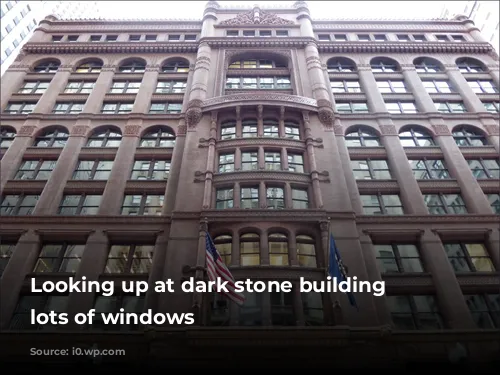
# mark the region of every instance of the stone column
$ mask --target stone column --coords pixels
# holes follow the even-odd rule
[[[240,266],[240,248],[239,237],[238,233],[234,233],[232,237],[232,245],[231,262],[231,266]]]
[[[50,82],[49,89],[44,92],[34,109],[33,113],[37,113],[48,114],[52,112],[58,97],[64,90],[67,84],[68,80],[71,75],[73,69],[71,65],[61,65],[56,73]]]
[[[460,94],[466,108],[468,112],[486,112],[486,109],[481,101],[471,88],[457,66],[454,64],[450,65],[445,65],[446,69],[446,73],[448,77],[453,88]]]
[[[465,302],[462,291],[442,244],[441,240],[437,234],[427,228],[421,238],[420,249],[426,270],[432,274],[433,283],[435,287],[436,298],[444,318],[447,322],[448,327],[454,329],[475,329],[475,324]]]
[[[202,118],[202,108],[203,102],[206,98],[208,81],[211,63],[211,47],[205,42],[201,42],[199,46],[194,71],[193,79],[190,93],[189,94],[188,108],[186,114],[186,118],[189,126],[192,127],[196,126]]]
[[[284,189],[284,194],[285,208],[289,209],[293,208],[292,190],[291,185],[288,181],[287,183],[286,181]]]
[[[185,119],[180,119],[177,130],[176,139],[171,162],[170,170],[167,182],[165,194],[164,206],[162,210],[162,215],[169,215],[173,210],[175,205],[175,201],[181,168],[186,136],[186,130]]]
[[[297,247],[296,238],[293,234],[288,237],[288,242],[289,262],[290,266],[299,266],[299,264],[297,256]]]
[[[235,182],[233,192],[233,207],[236,208],[240,208],[241,190],[240,184],[239,182]]]
[[[260,235],[260,265],[270,266],[270,259],[268,241],[268,235],[267,231],[263,231]]]
[[[481,187],[469,168],[468,164],[450,132],[447,125],[433,125],[436,136],[435,138],[443,153],[446,165],[452,177],[456,179],[460,187],[461,195],[465,202],[469,213],[484,214],[491,214],[491,208],[487,199]]]
[[[405,65],[401,66],[404,80],[406,86],[413,95],[419,112],[437,112],[434,102],[425,88],[413,64]]]
[[[83,113],[91,113],[95,114],[100,113],[103,104],[104,98],[107,93],[112,85],[112,83],[116,68],[111,65],[104,65],[97,79],[93,89],[89,95],[87,99],[86,103],[83,109]]]
[[[196,266],[195,277],[195,282],[203,281],[205,277],[205,273],[208,272],[206,265],[206,234],[208,230],[208,221],[201,221],[200,223],[198,244],[197,249]],[[203,299],[203,293],[195,292],[193,294],[193,300],[192,311],[194,312],[195,324],[197,325],[201,325],[201,315]]]
[[[401,143],[395,127],[390,119],[381,119],[380,122],[384,124],[379,126],[383,135],[382,140],[387,154],[389,167],[392,175],[398,182],[400,189],[400,197],[404,207],[405,214],[427,215],[428,211],[418,184],[414,176],[404,149]]]
[[[17,58],[14,63],[7,69],[2,77],[2,88],[0,91],[0,108],[2,111],[6,108],[7,104],[11,97],[12,93],[17,93],[24,81],[27,73],[29,72],[29,68],[28,68],[16,63]]]
[[[282,106],[280,108],[279,128],[279,136],[281,137],[285,137],[285,108],[286,107]]]
[[[307,153],[309,164],[309,169],[311,176],[314,197],[314,201],[316,205],[315,209],[316,208],[323,208],[323,203],[320,184],[319,177],[319,172],[317,167],[315,154],[314,147],[314,140],[312,135],[312,131],[310,127],[310,121],[309,114],[306,110],[303,114],[305,133],[305,140],[307,149]]]
[[[100,275],[104,273],[109,252],[109,241],[105,232],[101,230],[97,230],[88,237],[81,261],[75,276],[75,280],[81,280],[84,275],[87,281],[98,281]],[[95,292],[80,293],[71,293],[69,297],[67,312],[71,318],[78,313],[85,313],[93,308],[96,296]],[[77,325],[75,323],[66,325],[67,329],[74,329]]]
[[[259,137],[263,137],[264,135],[263,113],[263,105],[258,105],[257,108],[257,136]]]
[[[26,275],[32,272],[36,263],[40,249],[40,238],[37,232],[33,230],[28,230],[22,235],[18,241],[15,249],[4,271],[0,280],[0,329],[7,329],[10,323],[10,320],[15,309]]]
[[[358,65],[357,69],[361,87],[366,96],[368,106],[371,112],[379,113],[382,112],[387,112],[387,111],[383,97],[378,88],[375,77],[373,73],[370,64],[366,65]]]
[[[147,66],[137,95],[133,106],[132,113],[142,113],[144,114],[149,112],[149,108],[151,104],[151,98],[155,91],[157,83],[159,72],[159,65],[155,65],[153,66]]]
[[[142,124],[137,124],[138,120],[130,120],[124,131],[122,139],[115,158],[111,172],[105,188],[98,213],[100,215],[119,215],[121,206],[123,201],[126,182],[130,177],[133,166],[135,151],[139,143],[139,135]]]
[[[217,11],[220,7],[217,1],[209,1],[206,5],[204,11],[203,21],[202,25],[201,38],[211,37],[215,37],[215,30],[214,26],[217,19],[216,15]]]
[[[153,258],[151,267],[148,279],[149,288],[146,294],[145,305],[145,310],[150,309],[156,313],[157,308],[158,298],[158,294],[154,290],[154,286],[157,281],[161,281],[164,269],[167,248],[169,236],[167,230],[167,233],[162,232],[157,236],[153,253]]]
[[[339,152],[340,159],[342,166],[352,207],[356,214],[363,215],[363,209],[357,184],[355,177],[352,171],[350,160],[349,152],[345,142],[344,131],[342,125],[340,125],[340,120],[336,120],[334,130],[337,145]]]
[[[217,113],[213,112],[211,117],[210,128],[210,136],[209,140],[207,160],[206,164],[205,179],[204,195],[203,200],[203,209],[207,209],[211,208],[212,196],[213,177],[214,171],[215,147],[217,132]]]
[[[22,161],[25,150],[33,144],[33,138],[32,138],[39,123],[38,119],[34,120],[28,119],[17,133],[11,145],[4,153],[0,162],[0,194],[2,193],[7,181],[13,178]]]
[[[486,240],[486,244],[489,251],[487,252],[489,253],[495,268],[497,271],[500,270],[500,233],[497,229],[493,229],[488,232]]]
[[[41,194],[34,211],[34,215],[53,215],[57,213],[64,191],[67,181],[70,180],[77,164],[81,148],[85,145],[87,133],[90,128],[90,120],[77,120],[76,124],[71,130],[70,136],[57,161],[56,165],[49,178]]]
[[[464,15],[457,15],[454,19],[454,20],[461,21],[465,21],[464,26],[468,27],[467,28],[468,33],[473,37],[474,41],[479,42],[487,42],[486,40],[481,33],[481,32],[475,25],[473,20],[469,19]]]

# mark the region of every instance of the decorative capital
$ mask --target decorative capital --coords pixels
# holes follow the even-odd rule
[[[451,135],[451,133],[447,125],[433,125],[432,127],[436,135]]]
[[[330,221],[328,220],[323,220],[319,222],[320,226],[320,230],[323,232],[328,232],[329,230],[330,225]]]
[[[190,101],[188,105],[188,109],[186,113],[186,118],[187,124],[189,129],[194,129],[201,119],[203,114],[202,109],[203,102],[202,101],[198,99],[193,99],[195,100]]]
[[[90,126],[78,125],[76,126],[74,126],[71,130],[70,135],[73,136],[85,137],[87,134],[89,127]]]
[[[200,219],[199,228],[200,232],[207,232],[208,230],[208,217],[207,219],[206,217],[201,220]]]
[[[124,134],[122,135],[127,136],[138,136],[140,132],[141,126],[139,125],[128,125],[126,126],[125,127]]]
[[[17,134],[17,136],[32,136],[36,128],[35,126],[22,126]]]
[[[500,135],[500,126],[498,125],[484,125],[485,129],[488,133],[490,135],[496,135],[496,136]]]
[[[398,133],[395,126],[393,125],[380,125],[380,130],[382,135],[398,135]]]

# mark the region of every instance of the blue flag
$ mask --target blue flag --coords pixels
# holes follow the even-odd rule
[[[328,272],[331,277],[336,279],[337,283],[347,280],[347,274],[340,255],[335,243],[334,238],[332,233],[330,233],[330,242],[329,257]],[[355,307],[358,308],[353,292],[348,292],[347,294],[350,304]]]

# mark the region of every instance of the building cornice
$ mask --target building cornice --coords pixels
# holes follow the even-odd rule
[[[317,44],[319,52],[328,53],[453,53],[476,54],[488,54],[494,51],[493,47],[488,43],[470,42],[458,43],[441,43],[437,42],[417,43],[386,42],[382,43],[374,42],[318,42],[312,38],[294,37],[296,38],[203,38],[197,43],[164,42],[148,43],[132,43],[128,42],[120,43],[26,43],[23,49],[26,53],[39,54],[104,53],[196,53],[201,43],[207,43],[210,47],[221,48],[251,48],[255,47],[282,48],[304,48],[310,43]]]

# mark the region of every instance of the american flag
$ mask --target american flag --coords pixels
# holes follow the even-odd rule
[[[245,296],[242,294],[235,291],[235,281],[231,273],[222,260],[208,232],[206,234],[206,264],[208,277],[210,281],[217,281],[217,277],[221,279],[221,282],[228,281],[225,286],[229,293],[221,291],[222,294],[240,306],[242,306],[245,300]]]

